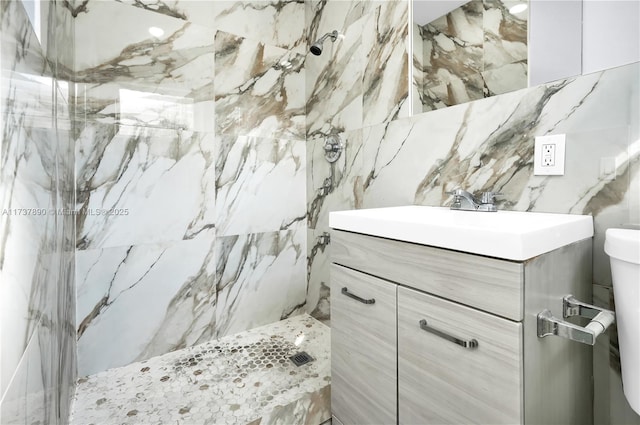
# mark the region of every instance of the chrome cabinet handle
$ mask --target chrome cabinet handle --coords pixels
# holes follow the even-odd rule
[[[448,334],[427,325],[427,320],[423,319],[419,321],[420,328],[423,330],[436,335],[470,350],[477,348],[479,344],[476,339],[472,339],[468,341],[458,338]]]
[[[358,296],[354,294],[349,292],[347,287],[343,287],[341,291],[342,293],[343,294],[360,302],[366,304],[372,304],[376,303],[374,298],[369,299],[365,299]]]

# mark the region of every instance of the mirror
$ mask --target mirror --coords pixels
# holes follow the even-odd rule
[[[413,0],[413,80],[413,113],[419,113],[467,102],[528,87],[528,65],[529,9],[527,0]]]

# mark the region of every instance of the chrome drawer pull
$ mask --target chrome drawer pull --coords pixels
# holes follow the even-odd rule
[[[342,293],[343,294],[360,302],[366,304],[373,304],[375,303],[375,299],[371,298],[372,299],[365,299],[358,296],[348,291],[347,287],[343,287],[341,291]]]
[[[455,343],[463,347],[468,349],[472,349],[477,348],[479,344],[476,339],[472,339],[468,341],[460,339],[436,329],[431,327],[427,325],[427,320],[423,319],[419,321],[419,323],[421,329],[445,339]]]

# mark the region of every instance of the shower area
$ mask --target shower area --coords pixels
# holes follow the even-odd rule
[[[327,223],[318,221],[318,207],[341,178],[346,160],[315,166],[332,177],[327,185],[318,184],[309,165],[314,156],[324,155],[322,139],[363,125],[363,105],[375,99],[378,80],[366,81],[364,72],[370,61],[359,48],[365,42],[375,44],[374,33],[363,39],[364,23],[373,28],[381,13],[394,14],[386,2],[118,0],[6,0],[1,6],[2,151],[0,276],[1,402],[0,423],[58,424],[73,423],[127,423],[181,421],[203,423],[318,423],[329,419],[329,319],[326,259],[313,261],[326,248]],[[288,358],[304,350],[313,361],[298,367]],[[398,19],[406,18],[406,2],[400,2]],[[371,87],[368,99],[363,96],[365,82]],[[359,90],[334,90],[351,85]]]

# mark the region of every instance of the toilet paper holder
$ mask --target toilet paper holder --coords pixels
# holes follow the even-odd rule
[[[605,331],[615,321],[615,312],[601,308],[579,301],[572,295],[566,295],[563,299],[563,317],[566,318],[576,316],[592,319],[585,327],[583,327],[555,318],[547,308],[537,315],[537,335],[542,338],[547,336],[554,335],[562,337],[585,344],[594,345],[597,337]]]

